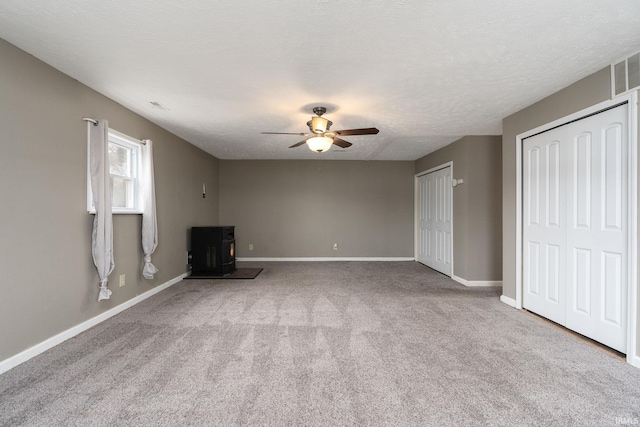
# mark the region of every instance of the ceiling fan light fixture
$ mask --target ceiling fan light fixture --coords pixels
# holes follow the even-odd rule
[[[307,140],[307,144],[311,151],[321,153],[329,150],[333,143],[333,139],[325,136],[321,136],[317,137],[313,137]]]
[[[313,117],[307,124],[312,132],[318,134],[322,134],[329,130],[330,126],[331,126],[332,122],[324,118],[320,117]]]

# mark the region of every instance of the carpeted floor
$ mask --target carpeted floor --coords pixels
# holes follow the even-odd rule
[[[0,376],[0,426],[76,426],[271,425],[358,425],[429,426],[452,425],[564,426],[571,425],[613,426],[640,420],[640,371],[546,323],[499,303],[499,288],[466,288],[414,262],[374,263],[334,262],[330,263],[242,263],[247,267],[265,267],[255,280],[210,281],[186,280]]]

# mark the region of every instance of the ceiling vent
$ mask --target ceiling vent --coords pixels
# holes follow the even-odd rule
[[[612,98],[640,88],[640,52],[611,65]]]

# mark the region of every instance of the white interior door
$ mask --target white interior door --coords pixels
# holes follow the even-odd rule
[[[567,206],[567,274],[567,327],[622,352],[626,352],[627,270],[627,241],[628,237],[627,218],[627,104],[567,125],[567,136],[569,161],[567,165],[569,186]]]
[[[628,259],[627,180],[627,106],[624,105],[523,140],[523,306],[569,328],[622,352],[626,352],[627,266]]]
[[[566,157],[566,127],[554,129],[524,140],[523,145],[523,182],[524,186],[523,211],[523,272],[524,282],[523,303],[524,307],[560,324],[565,324],[566,304],[566,278],[566,181],[561,161]]]
[[[417,226],[417,261],[422,263],[450,277],[452,273],[452,200],[451,166],[443,168],[418,177],[417,213],[418,217]]]
[[[416,202],[417,206],[417,239],[416,258],[418,262],[428,265],[430,255],[429,250],[431,249],[429,240],[432,236],[433,228],[433,223],[429,206],[429,174],[418,176],[417,183],[417,198]]]

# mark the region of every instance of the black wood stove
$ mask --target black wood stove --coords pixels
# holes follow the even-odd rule
[[[213,227],[192,227],[191,234],[192,270],[192,276],[203,275],[201,276],[221,275],[219,276],[230,274],[236,270],[235,261],[235,241],[234,226],[217,226]]]

